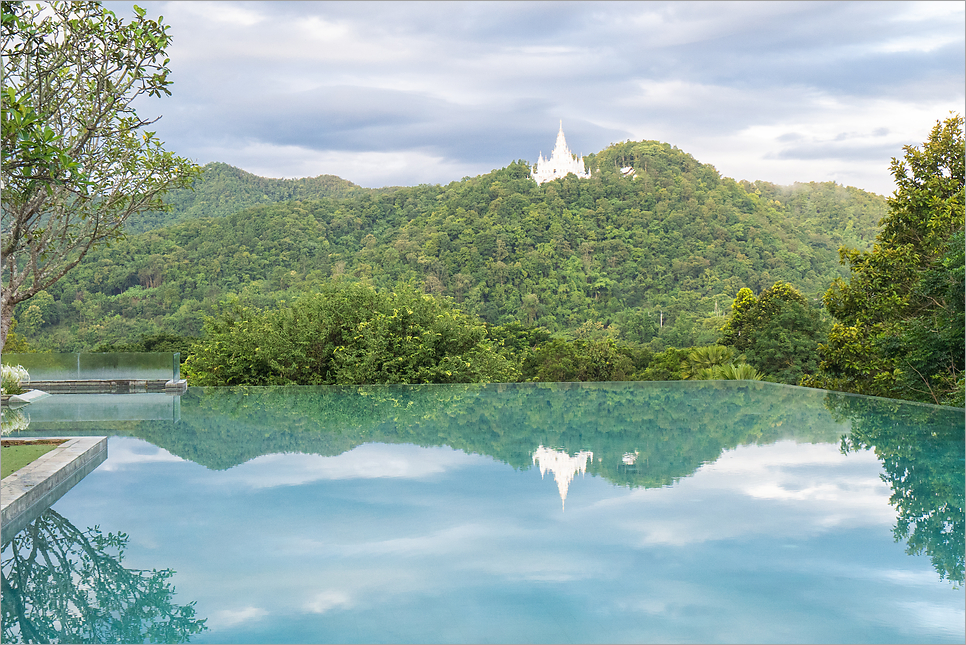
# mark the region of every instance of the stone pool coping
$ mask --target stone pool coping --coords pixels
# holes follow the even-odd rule
[[[2,542],[5,543],[36,518],[107,458],[107,437],[69,437],[60,445],[2,480],[0,487],[0,522],[2,526]],[[32,437],[21,441],[27,443],[38,441],[66,439],[62,437]]]
[[[163,393],[180,396],[187,391],[187,381],[183,379],[110,379],[57,380],[53,381],[43,380],[32,380],[31,385],[51,394],[108,393],[115,394],[138,393]]]
[[[2,395],[2,400],[3,404],[13,408],[28,404],[33,402],[51,396],[47,392],[36,389],[32,389],[21,394],[8,394]]]

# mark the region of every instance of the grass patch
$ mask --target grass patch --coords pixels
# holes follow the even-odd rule
[[[55,441],[35,442],[29,443],[4,441],[0,453],[0,470],[2,474],[0,478],[4,478],[57,447],[63,440]]]

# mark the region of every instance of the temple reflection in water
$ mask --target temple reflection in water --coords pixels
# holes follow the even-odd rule
[[[584,450],[579,451],[576,455],[570,456],[567,452],[554,450],[540,445],[533,455],[532,459],[534,464],[538,465],[542,479],[548,471],[552,473],[557,484],[562,503],[562,509],[565,510],[565,503],[570,483],[578,473],[582,475],[586,472],[588,462],[593,460],[593,452]]]

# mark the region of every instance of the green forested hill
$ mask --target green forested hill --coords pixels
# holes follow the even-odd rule
[[[326,197],[339,198],[367,190],[348,181],[332,175],[295,179],[277,179],[260,177],[224,163],[205,164],[202,175],[196,180],[192,189],[180,189],[169,192],[164,201],[172,208],[166,212],[151,212],[139,214],[129,220],[126,225],[127,233],[138,233],[201,217],[220,217],[258,205],[293,200],[308,200]]]
[[[136,234],[92,254],[51,290],[52,298],[30,301],[39,307],[34,316],[19,316],[22,331],[40,348],[79,349],[162,331],[200,336],[203,321],[230,292],[258,306],[293,297],[326,280],[366,280],[383,287],[410,280],[429,293],[452,297],[464,309],[491,323],[519,322],[579,333],[607,328],[630,341],[647,342],[657,335],[664,345],[683,346],[715,340],[714,328],[742,286],[759,292],[780,279],[792,283],[813,300],[845,271],[838,263],[839,246],[868,247],[887,208],[883,197],[831,183],[796,184],[790,187],[734,181],[669,144],[647,141],[616,144],[586,159],[595,172],[589,181],[571,177],[536,186],[525,162],[444,186],[426,185],[375,192],[346,185],[340,196],[266,204],[218,217],[201,217],[203,204],[219,200],[224,213],[243,198],[211,189],[210,197],[184,208],[178,225]]]

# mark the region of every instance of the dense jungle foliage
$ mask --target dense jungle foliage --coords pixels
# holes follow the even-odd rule
[[[848,283],[837,279],[825,295],[824,302],[836,321],[820,349],[820,373],[803,381],[812,386],[964,407],[964,375],[966,315],[966,267],[964,263],[964,205],[966,201],[966,155],[961,114],[937,123],[923,146],[906,146],[904,158],[892,160],[892,170],[898,188],[889,200],[889,211],[871,252],[842,248],[841,255],[851,269]]]
[[[194,217],[211,199],[199,188],[197,203],[179,202],[183,223],[134,235],[93,253],[46,294],[38,295],[18,311],[19,331],[41,350],[82,350],[105,344],[131,344],[160,332],[200,338],[205,316],[214,316],[230,294],[249,306],[270,307],[312,291],[329,282],[361,281],[386,289],[407,281],[430,295],[452,298],[460,309],[494,326],[516,322],[571,336],[579,329],[625,342],[650,343],[653,350],[715,343],[733,297],[745,286],[758,293],[780,280],[797,287],[814,307],[832,279],[846,275],[836,256],[840,245],[868,248],[887,209],[884,198],[831,183],[782,186],[734,181],[667,144],[648,141],[617,144],[587,159],[596,170],[591,180],[563,179],[539,186],[530,180],[525,162],[444,186],[428,185],[379,191],[353,190],[347,196],[268,204],[213,218]],[[233,193],[221,199],[232,204],[242,199]],[[635,175],[625,177],[620,168],[634,167]]]
[[[185,362],[186,377],[195,385],[298,385],[374,383],[385,384],[414,383],[509,382],[518,378],[502,348],[487,338],[486,325],[451,306],[449,301],[432,298],[404,285],[398,292],[381,292],[363,283],[325,286],[321,291],[298,299],[292,306],[266,311],[253,310],[235,302],[217,318],[208,322],[206,338]]]
[[[264,178],[223,163],[214,162],[203,166],[201,175],[193,181],[191,188],[170,190],[164,201],[169,210],[143,212],[132,216],[126,223],[126,232],[137,233],[172,225],[184,221],[201,217],[221,217],[259,205],[295,200],[311,200],[326,197],[340,198],[366,190],[348,181],[332,175],[322,175],[314,178],[282,179]]]

